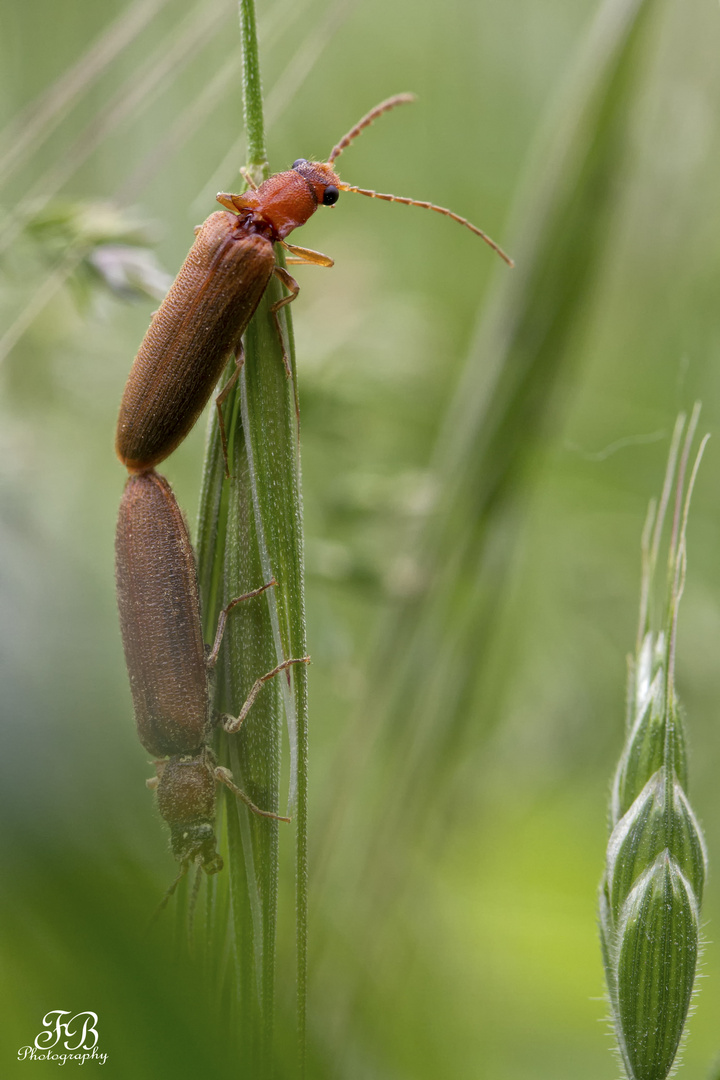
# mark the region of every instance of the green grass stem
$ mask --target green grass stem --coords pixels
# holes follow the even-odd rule
[[[226,479],[217,419],[213,416],[208,439],[198,532],[198,559],[208,641],[221,607],[234,597],[274,578],[277,584],[261,596],[233,610],[218,666],[217,708],[236,716],[255,679],[286,659],[306,656],[299,446],[295,378],[287,379],[270,307],[282,294],[274,277],[244,338],[244,364],[224,407],[231,477]],[[289,807],[294,822],[289,826],[252,815],[229,791],[222,797],[227,826],[228,873],[216,881],[219,897],[229,885],[234,949],[233,1017],[238,1029],[240,1059],[253,1077],[271,1076],[274,1054],[275,966],[280,838],[296,835],[297,1022],[301,1061],[304,1049],[307,912],[307,667],[299,663],[266,684],[237,735],[219,737],[219,759],[230,767],[239,786],[262,808],[285,813],[282,785],[282,714],[286,716],[289,750]],[[243,81],[249,164],[266,174],[261,88],[253,3],[242,0]],[[221,904],[211,914],[210,940],[217,957],[226,945]],[[292,332],[286,319],[286,345],[294,373]],[[236,368],[230,363],[228,379]]]

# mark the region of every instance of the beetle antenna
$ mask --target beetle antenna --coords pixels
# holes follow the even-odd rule
[[[198,858],[196,866],[196,870],[189,904],[188,915],[188,938],[191,943],[192,940],[194,923],[202,877],[202,864]]]
[[[410,206],[416,206],[437,212],[464,226],[477,235],[489,246],[511,267],[515,265],[513,260],[503,251],[501,247],[484,232],[469,221],[446,208],[424,201],[415,200],[390,194],[379,193],[373,190],[364,189],[341,182],[338,186],[342,191],[358,193],[372,198],[399,203]]]
[[[327,164],[332,164],[337,157],[342,153],[361,132],[375,121],[379,116],[401,104],[415,102],[416,96],[411,93],[401,93],[386,100],[377,105],[360,120],[336,145],[331,152]]]
[[[175,879],[167,890],[162,900],[156,908],[148,924],[147,930],[150,930],[158,919],[164,909],[175,892],[181,880],[184,878],[188,871],[190,863],[187,861],[181,865],[181,868]]]

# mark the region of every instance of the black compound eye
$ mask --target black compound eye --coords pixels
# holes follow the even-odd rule
[[[296,169],[299,166],[306,163],[308,159],[304,159],[300,158],[302,159],[298,159],[292,164],[292,169]]]
[[[333,205],[339,200],[339,191],[337,187],[333,185],[327,185],[324,192],[322,201],[324,205]]]

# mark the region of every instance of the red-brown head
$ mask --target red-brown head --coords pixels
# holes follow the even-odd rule
[[[333,205],[339,197],[339,179],[329,164],[298,159],[290,170],[272,176],[256,189],[231,198],[234,205],[239,211],[247,210],[251,212],[249,216],[258,231],[262,231],[262,226],[266,224],[269,239],[275,241],[284,239],[296,228],[306,223],[320,205]]]

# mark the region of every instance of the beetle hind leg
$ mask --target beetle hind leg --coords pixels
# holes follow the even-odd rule
[[[231,773],[228,769],[221,766],[217,766],[214,771],[215,778],[222,783],[254,813],[259,816],[289,823],[291,819],[272,812],[263,810],[256,806],[245,792],[236,785]]]

